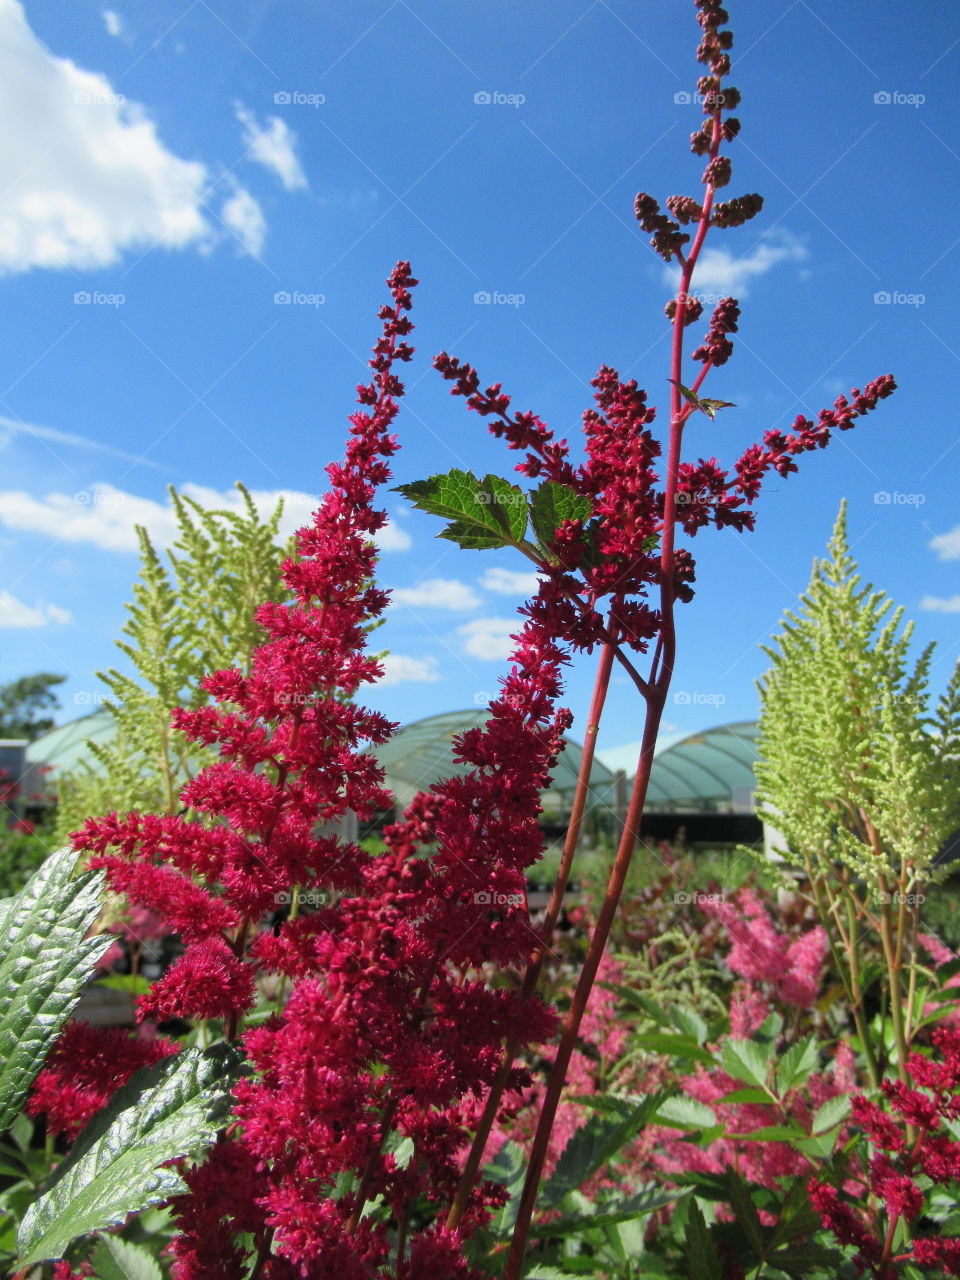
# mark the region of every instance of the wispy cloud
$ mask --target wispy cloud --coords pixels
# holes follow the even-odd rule
[[[128,462],[162,472],[169,472],[169,468],[153,461],[86,437],[54,428],[23,422],[0,415],[0,431],[8,434],[23,435],[70,447],[103,454]]]
[[[519,630],[520,620],[516,617],[508,618],[488,617],[474,620],[459,627],[458,632],[464,639],[464,651],[471,656],[485,660],[501,660],[509,656],[514,645],[510,634]]]
[[[935,552],[940,560],[953,560],[960,559],[960,523],[946,533],[935,536],[928,544],[929,548]]]
[[[38,497],[21,490],[0,491],[0,526],[25,533],[37,533],[70,543],[87,543],[108,551],[135,552],[138,548],[135,525],[144,526],[157,546],[169,546],[178,534],[175,516],[169,498],[162,502],[130,493],[102,482],[71,494],[55,492]],[[279,532],[285,537],[308,522],[321,501],[317,496],[293,490],[249,490],[259,511],[271,513],[281,497],[285,504]],[[178,490],[204,507],[241,511],[244,505],[237,489],[222,491],[189,483]],[[395,524],[389,523],[376,536],[381,551],[403,551],[413,545],[409,535]]]
[[[269,117],[267,127],[261,127],[252,111],[237,102],[234,106],[237,119],[243,127],[243,140],[248,149],[249,158],[260,164],[278,177],[285,189],[289,191],[306,188],[309,184],[296,152],[296,136],[283,119],[273,116]]]
[[[436,659],[432,657],[423,659],[398,653],[390,652],[381,660],[385,670],[385,674],[379,683],[383,686],[393,686],[406,683],[437,683],[441,678],[436,669]]]
[[[512,570],[498,567],[491,567],[485,571],[480,581],[481,588],[497,594],[530,596],[537,591],[540,579],[537,573]]]
[[[46,626],[52,622],[62,624],[73,620],[70,612],[55,605],[49,604],[30,607],[5,590],[0,592],[0,628],[13,629],[32,629]]]
[[[960,594],[949,597],[939,597],[927,595],[922,598],[920,607],[928,611],[946,613],[960,613]]]
[[[122,34],[123,28],[122,20],[119,14],[115,11],[106,8],[101,14],[108,34],[113,37],[118,37]]]
[[[465,612],[478,607],[481,602],[480,597],[465,583],[456,579],[445,579],[437,578],[424,580],[412,587],[395,588],[392,592],[392,602],[402,606],[427,608],[458,612]]]
[[[713,247],[707,248],[701,253],[696,270],[694,289],[697,294],[702,293],[743,298],[752,282],[783,263],[804,261],[808,255],[807,248],[799,238],[784,229],[775,229],[766,235],[748,252],[739,256],[730,250]],[[663,280],[675,289],[679,283],[679,270],[673,267],[664,267]]]
[[[255,257],[260,257],[266,237],[267,225],[259,202],[244,187],[237,187],[222,205],[220,215],[224,223],[235,235],[245,251]]]

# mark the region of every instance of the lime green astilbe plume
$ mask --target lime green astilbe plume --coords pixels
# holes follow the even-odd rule
[[[957,764],[960,739],[960,663],[939,703],[933,706],[928,681],[934,644],[927,645],[911,670],[908,663],[913,626],[885,593],[863,585],[847,546],[845,504],[837,519],[826,560],[816,564],[798,613],[787,612],[774,648],[765,649],[773,665],[760,683],[762,705],[757,773],[759,801],[777,811],[772,823],[785,838],[787,861],[825,873],[839,863],[877,892],[885,892],[906,873],[904,893],[917,893],[924,883],[944,879],[948,869],[936,862],[938,852],[960,823],[960,793]]]
[[[811,581],[796,613],[788,612],[774,647],[766,650],[773,665],[760,683],[762,705],[757,773],[759,806],[783,837],[785,862],[802,870],[830,942],[835,971],[842,982],[874,1087],[890,1063],[906,1083],[906,1064],[914,1033],[930,1019],[929,1007],[951,999],[935,970],[925,963],[922,916],[929,889],[948,877],[952,867],[941,856],[960,819],[960,662],[937,702],[928,689],[934,646],[928,644],[911,667],[909,651],[913,627],[885,593],[863,585],[847,546],[845,509],[842,505],[829,547],[829,558],[815,565]]]
[[[293,554],[293,544],[278,537],[283,501],[263,520],[247,488],[237,483],[244,507],[239,511],[209,509],[169,488],[179,533],[165,564],[144,528],[137,526],[142,566],[117,646],[128,661],[128,674],[114,668],[96,674],[109,691],[102,702],[116,721],[112,741],[88,744],[94,760],[86,769],[60,780],[57,837],[62,840],[89,816],[136,809],[171,814],[179,808],[178,794],[185,782],[217,757],[215,751],[190,742],[170,725],[170,713],[175,707],[196,708],[210,701],[198,683],[207,672],[238,666],[243,670],[264,634],[252,615],[258,603],[284,600],[289,594],[281,581],[280,564],[284,556]]]

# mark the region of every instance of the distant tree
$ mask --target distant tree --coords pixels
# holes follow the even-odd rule
[[[51,687],[66,681],[65,675],[40,672],[35,674],[24,676],[0,686],[0,738],[25,738],[32,741],[55,726],[53,716],[45,713],[58,709],[59,701]]]

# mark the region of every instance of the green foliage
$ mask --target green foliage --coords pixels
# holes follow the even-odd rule
[[[0,686],[0,738],[25,738],[31,741],[53,727],[54,721],[52,716],[44,713],[55,710],[58,704],[57,696],[52,692],[52,687],[66,680],[66,675],[41,672],[32,675],[24,676]]]
[[[92,1260],[99,1280],[162,1280],[162,1275],[158,1263],[147,1250],[117,1237],[104,1234]]]
[[[528,520],[527,500],[521,488],[495,475],[487,475],[481,480],[469,472],[454,469],[447,473],[398,487],[399,491],[417,507],[451,521],[438,536],[452,540],[464,549],[484,549],[521,545],[525,537]]]
[[[207,673],[223,668],[247,668],[252,651],[265,638],[252,614],[259,603],[286,598],[279,565],[294,548],[277,540],[283,501],[266,520],[262,520],[248,491],[238,483],[244,511],[206,510],[199,503],[170,489],[179,535],[169,554],[169,568],[153,546],[145,529],[138,527],[142,565],[118,647],[129,662],[131,675],[112,669],[97,674],[110,691],[105,703],[117,726],[110,743],[89,743],[97,763],[61,783],[56,831],[62,840],[89,815],[134,809],[172,814],[178,807],[178,795],[186,781],[216,757],[212,750],[190,742],[169,726],[172,708],[205,706],[209,697],[198,685]]]
[[[51,855],[12,901],[2,904],[3,915],[0,933],[0,1131],[6,1130],[15,1118],[32,1083],[79,998],[80,991],[112,940],[109,936],[85,937],[102,907],[103,872],[74,873],[78,856],[69,848]]]
[[[53,837],[52,831],[45,823],[32,831],[20,830],[0,824],[0,898],[12,896],[18,892],[51,852]]]
[[[75,1238],[124,1222],[128,1215],[185,1191],[185,1183],[169,1163],[183,1156],[196,1156],[213,1143],[231,1107],[230,1090],[238,1072],[239,1056],[229,1045],[219,1044],[207,1050],[189,1049],[137,1072],[93,1120],[52,1174],[45,1192],[26,1212],[18,1236],[23,1265],[61,1256]]]
[[[816,564],[799,612],[788,612],[774,648],[765,650],[773,665],[760,683],[762,705],[757,773],[760,803],[772,810],[772,822],[785,839],[787,860],[809,871],[843,865],[879,892],[907,866],[906,894],[947,873],[936,861],[937,853],[960,822],[960,790],[954,745],[960,728],[960,665],[935,709],[927,688],[933,645],[927,646],[911,670],[907,663],[913,624],[901,625],[903,612],[882,592],[863,585],[847,546],[845,508],[841,508],[825,561]]]

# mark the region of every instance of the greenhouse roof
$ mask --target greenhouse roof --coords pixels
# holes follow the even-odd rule
[[[753,767],[757,756],[757,723],[750,720],[715,727],[695,734],[675,735],[661,741],[657,748],[648,791],[648,804],[659,809],[693,809],[731,804],[750,808],[744,799],[755,787]],[[404,727],[376,752],[401,807],[419,790],[444,777],[467,772],[467,765],[454,765],[452,742],[455,735],[484,723],[490,713],[486,708],[475,708],[426,717]],[[115,722],[109,711],[102,709],[51,730],[27,747],[28,763],[46,763],[62,773],[74,770],[84,762],[96,765],[85,744],[87,739],[106,743],[113,737]],[[582,756],[582,746],[567,737],[549,792],[568,808]],[[593,803],[609,808],[613,802],[614,772],[595,758],[592,777]]]
[[[94,764],[94,760],[86,744],[88,739],[98,743],[108,743],[113,739],[115,732],[115,719],[108,710],[102,708],[85,716],[56,727],[34,740],[26,749],[27,764],[46,764],[61,772],[71,772],[84,763]]]
[[[757,758],[758,725],[756,721],[741,721],[715,727],[695,734],[674,736],[661,742],[655,754],[648,793],[648,803],[659,808],[696,808],[704,803],[733,803],[755,789],[754,765]]]
[[[452,739],[467,729],[480,726],[489,718],[489,712],[485,707],[430,716],[403,727],[392,739],[377,750],[378,759],[386,771],[388,785],[396,794],[401,804],[407,804],[416,792],[445,777],[467,773],[468,765],[454,764]],[[567,737],[564,748],[553,771],[553,781],[549,791],[560,795],[568,806],[575,788],[582,755],[582,747]],[[594,802],[608,807],[612,801],[613,773],[599,761],[594,760],[591,786]]]

